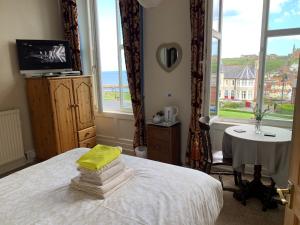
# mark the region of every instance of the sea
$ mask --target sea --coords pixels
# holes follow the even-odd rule
[[[118,71],[102,71],[101,74],[101,78],[102,86],[109,85],[119,85],[119,75]],[[128,86],[127,75],[126,71],[122,71],[122,77],[123,85]],[[123,92],[129,92],[129,89],[127,88],[123,88]],[[112,88],[105,88],[104,92],[105,91],[114,91],[110,89]]]

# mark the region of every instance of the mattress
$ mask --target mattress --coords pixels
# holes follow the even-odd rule
[[[75,161],[89,149],[83,148],[78,148],[52,158],[44,162],[35,165],[0,179],[0,225],[70,225],[133,225],[138,224],[157,225],[161,224],[172,225],[190,225],[194,224],[201,225],[213,225],[218,217],[223,204],[222,188],[220,182],[206,174],[195,170],[125,155],[120,155],[126,166],[134,169],[135,174],[133,178],[107,198],[103,200],[80,191],[70,188],[70,179],[78,175]]]

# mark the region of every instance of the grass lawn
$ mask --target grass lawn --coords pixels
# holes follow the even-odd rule
[[[119,100],[120,98],[120,94],[119,92],[115,92],[111,91],[112,92],[104,92],[104,100]],[[130,94],[129,92],[123,92],[123,96],[125,101],[131,101]]]
[[[254,118],[254,116],[252,112],[241,111],[237,110],[224,109],[220,109],[219,114],[219,116],[225,118],[242,119],[250,119]]]
[[[227,109],[221,108],[219,112],[219,116],[224,118],[243,119],[253,119],[254,117],[253,113],[251,112],[242,111],[238,110]],[[293,115],[286,114],[272,113],[268,113],[267,115],[266,113],[265,119],[280,120],[291,120],[293,119]]]

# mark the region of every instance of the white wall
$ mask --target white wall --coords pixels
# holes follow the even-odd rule
[[[145,100],[146,118],[151,119],[154,114],[165,106],[168,105],[174,105],[178,106],[180,111],[179,116],[182,125],[181,130],[181,158],[183,163],[184,161],[186,148],[191,107],[190,106],[191,98],[190,51],[190,41],[191,37],[189,7],[189,1],[179,0],[165,0],[156,8],[146,9],[144,15],[144,51],[145,93]],[[162,70],[156,60],[156,51],[160,44],[174,42],[176,42],[181,46],[183,54],[182,60],[176,69],[169,73]],[[168,93],[172,93],[172,97],[167,97]]]
[[[132,149],[133,141],[134,127],[134,123],[133,116],[129,115],[123,115],[104,113],[99,113],[96,116],[97,139],[97,142],[100,143],[110,145],[122,146],[124,151],[129,154],[132,154],[133,148]]]
[[[0,42],[0,111],[15,108],[19,108],[21,112],[22,129],[25,151],[29,151],[33,150],[33,143],[31,133],[30,123],[27,105],[25,86],[25,80],[23,76],[19,74],[18,64],[16,50],[15,39],[63,39],[63,34],[61,16],[59,9],[58,0],[0,0],[0,27],[1,27]]]

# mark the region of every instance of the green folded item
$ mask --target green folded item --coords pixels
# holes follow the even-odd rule
[[[103,145],[98,144],[93,148],[89,151],[80,157],[77,161],[78,165],[83,168],[91,170],[98,170],[102,168],[117,158],[118,158],[121,153],[121,149],[118,147],[114,147]]]

